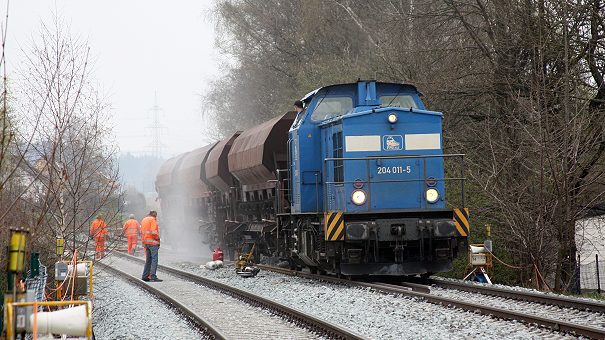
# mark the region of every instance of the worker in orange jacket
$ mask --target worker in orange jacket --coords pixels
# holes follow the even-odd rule
[[[90,232],[90,236],[94,237],[95,243],[95,258],[99,259],[105,257],[105,249],[104,245],[105,241],[105,236],[107,233],[107,227],[101,215],[98,215],[91,225]]]
[[[145,281],[161,282],[162,280],[158,279],[156,275],[158,260],[158,253],[160,245],[160,240],[159,227],[157,223],[157,211],[151,211],[141,222],[141,230],[142,242],[146,255],[146,260],[142,276],[142,280]]]
[[[126,222],[123,227],[123,234],[127,237],[128,245],[128,254],[134,255],[137,246],[138,236],[140,229],[140,225],[135,218],[134,214],[130,214],[129,218]]]

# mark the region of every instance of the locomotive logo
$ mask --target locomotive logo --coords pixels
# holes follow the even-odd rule
[[[383,149],[387,151],[393,151],[402,150],[403,148],[403,137],[400,135],[386,135],[384,136],[383,137]]]

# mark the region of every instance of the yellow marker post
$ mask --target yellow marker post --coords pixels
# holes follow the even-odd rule
[[[56,255],[60,258],[61,258],[64,252],[64,241],[66,241],[62,238],[57,238],[56,241]]]
[[[13,273],[20,273],[24,271],[25,255],[26,232],[22,230],[12,230],[9,249],[9,271]]]

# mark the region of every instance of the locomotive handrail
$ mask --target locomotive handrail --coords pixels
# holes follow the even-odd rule
[[[441,155],[405,155],[383,156],[379,156],[357,157],[346,157],[338,158],[332,157],[324,158],[324,161],[345,160],[362,160],[387,159],[394,159],[417,158],[450,158],[459,157],[463,158],[466,154],[443,154]]]
[[[289,169],[276,169],[276,180],[274,180],[276,183],[276,194],[277,200],[276,205],[276,210],[275,210],[278,214],[283,212],[283,204],[282,200],[286,200],[285,194],[290,194],[290,188],[282,188],[282,184],[288,183],[289,185],[290,181],[289,175],[290,171]],[[288,176],[286,178],[282,178],[282,173],[288,173]],[[282,196],[283,193],[283,198]]]
[[[427,179],[417,178],[419,179],[399,180],[379,180],[371,181],[371,183],[388,183],[409,182],[422,182],[426,180]],[[446,181],[448,180],[453,181],[457,181],[466,180],[466,177],[446,177],[442,178],[434,178],[434,180],[439,181]],[[337,184],[335,185],[344,184],[353,184],[356,182],[354,181],[343,181],[339,182],[333,181],[326,181],[325,184]]]

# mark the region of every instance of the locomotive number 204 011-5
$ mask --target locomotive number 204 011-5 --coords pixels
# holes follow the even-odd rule
[[[410,174],[412,171],[411,166],[407,165],[409,166],[381,166],[377,167],[377,173],[380,174],[403,174],[405,173]]]

